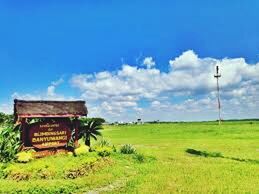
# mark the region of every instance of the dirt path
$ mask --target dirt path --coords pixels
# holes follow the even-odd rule
[[[107,192],[111,191],[116,190],[125,186],[126,184],[126,180],[124,179],[121,179],[117,180],[110,184],[103,187],[97,188],[89,191],[85,194],[97,194],[105,192]]]

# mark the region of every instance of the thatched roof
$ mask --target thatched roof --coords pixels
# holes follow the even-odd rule
[[[71,117],[86,116],[88,112],[86,107],[85,105],[85,101],[33,101],[17,100],[18,99],[14,100],[14,113],[16,118],[30,118],[34,117],[36,118],[47,117]]]

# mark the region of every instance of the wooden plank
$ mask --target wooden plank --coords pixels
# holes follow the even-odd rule
[[[88,111],[85,105],[85,101],[31,101],[17,100],[18,99],[14,100],[14,108],[15,118],[20,117],[68,117],[87,116]]]
[[[78,147],[78,138],[79,128],[80,120],[79,122],[78,117],[76,117],[73,121],[73,126],[75,130],[75,143],[74,141],[75,147]]]
[[[21,131],[20,135],[21,135],[22,149],[25,147],[26,147],[26,119],[24,118],[22,119],[21,120]]]
[[[57,118],[67,118],[69,117],[70,118],[83,116],[79,114],[19,114],[19,118],[44,118],[48,117]]]
[[[62,149],[54,149],[52,150],[45,150],[34,152],[33,151],[33,156],[36,158],[40,158],[53,155],[58,154],[65,154],[69,151],[68,150]]]

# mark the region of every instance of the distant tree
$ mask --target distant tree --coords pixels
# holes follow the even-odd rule
[[[90,146],[91,144],[90,140],[91,138],[91,137],[96,140],[97,140],[97,136],[102,136],[101,132],[99,131],[103,129],[102,124],[103,123],[98,120],[94,119],[87,120],[85,119],[81,119],[80,121],[79,132],[79,139],[83,138],[85,142],[85,145]]]
[[[83,116],[80,120],[84,122],[88,122],[94,120],[99,122],[103,124],[104,123],[106,122],[104,118],[96,117],[90,118],[84,117]]]
[[[0,125],[13,125],[14,119],[13,115],[9,115],[4,113],[0,113]]]
[[[99,122],[103,124],[104,123],[106,122],[104,118],[97,117],[95,118],[91,118],[91,119]]]
[[[4,123],[5,119],[5,114],[0,112],[0,124]]]

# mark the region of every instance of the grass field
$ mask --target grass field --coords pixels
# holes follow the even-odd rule
[[[118,149],[122,144],[128,143],[133,144],[136,148],[138,153],[142,153],[145,157],[144,162],[140,162],[131,155],[124,155],[116,153],[112,154],[107,161],[101,161],[97,170],[86,175],[73,179],[64,178],[61,173],[49,179],[41,179],[36,176],[28,180],[19,181],[15,181],[9,178],[5,178],[0,179],[0,191],[3,193],[19,192],[42,193],[46,192],[53,193],[69,192],[78,193],[96,192],[105,193],[214,193],[259,193],[259,122],[227,122],[219,126],[214,122],[194,123],[152,124],[117,126],[106,126],[102,136],[114,143]],[[63,168],[68,165],[80,165],[82,158],[70,158],[62,156],[57,156],[37,160],[27,164],[9,164],[20,169],[26,169],[30,170],[35,166],[44,165],[44,161],[54,168]]]

